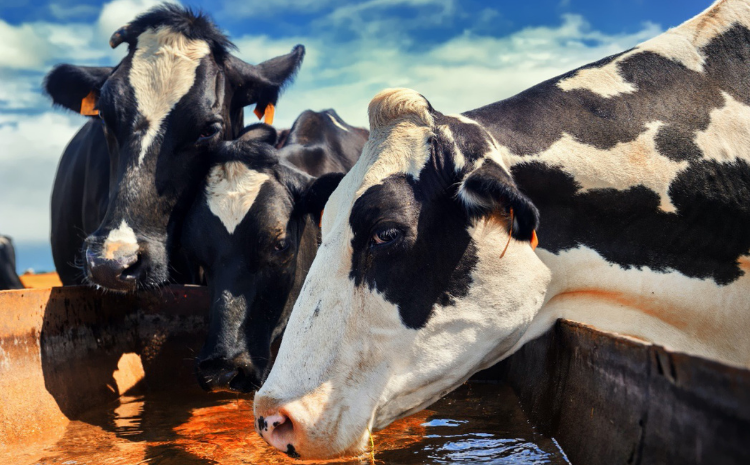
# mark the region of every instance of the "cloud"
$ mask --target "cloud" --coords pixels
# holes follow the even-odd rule
[[[49,239],[49,204],[52,185],[58,162],[64,148],[83,123],[83,117],[48,112],[43,114],[31,116],[15,114],[0,114],[0,185],[3,193],[0,197],[0,218],[2,222],[2,232],[22,241],[41,241]]]
[[[277,113],[277,124],[288,127],[301,111],[308,108],[319,110],[332,107],[349,123],[363,126],[367,124],[366,108],[371,98],[385,87],[410,87],[424,94],[437,109],[445,113],[458,113],[509,97],[537,83],[610,55],[630,48],[660,33],[661,27],[646,22],[637,33],[610,35],[597,31],[580,15],[564,15],[556,27],[530,27],[503,37],[483,35],[468,31],[425,50],[400,47],[397,40],[384,39],[364,32],[354,40],[340,42],[323,31],[313,38],[274,39],[245,36],[236,41],[240,48],[240,56],[254,63],[288,51],[294,43],[300,42],[306,45],[311,60],[306,60],[295,83],[280,100]]]

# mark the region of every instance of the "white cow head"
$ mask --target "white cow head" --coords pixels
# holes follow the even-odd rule
[[[516,187],[492,137],[481,127],[467,118],[446,116],[434,110],[426,99],[412,90],[383,90],[369,105],[371,133],[361,158],[330,197],[323,218],[323,241],[294,308],[273,370],[255,399],[257,429],[268,442],[291,455],[306,458],[322,458],[360,451],[366,444],[369,429],[379,429],[408,414],[424,408],[457,387],[472,374],[508,355],[541,307],[551,274],[529,246],[538,222],[538,211]]]

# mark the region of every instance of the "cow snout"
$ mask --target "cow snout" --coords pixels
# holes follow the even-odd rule
[[[260,376],[252,363],[247,362],[231,361],[221,358],[211,358],[203,360],[197,360],[196,367],[197,376],[199,383],[204,390],[211,392],[227,391],[242,392],[251,392],[257,390],[260,384]]]
[[[91,247],[87,247],[85,261],[87,277],[90,283],[104,287],[111,290],[128,291],[135,290],[140,272],[141,255],[137,245],[133,246],[129,244],[117,249],[115,254],[110,251],[97,252]]]
[[[300,429],[295,430],[294,421],[285,413],[279,412],[266,417],[262,416],[257,417],[256,428],[259,434],[272,446],[278,449],[293,458],[301,457],[297,451],[299,441],[296,436]]]

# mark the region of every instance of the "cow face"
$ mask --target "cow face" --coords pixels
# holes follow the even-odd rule
[[[274,368],[254,400],[259,433],[276,448],[306,457],[327,457],[362,450],[370,429],[380,429],[397,419],[425,407],[458,386],[473,373],[498,361],[512,350],[542,304],[550,272],[535,255],[529,242],[537,225],[537,210],[517,188],[492,138],[480,126],[461,117],[447,117],[434,110],[422,96],[410,90],[388,90],[376,96],[369,106],[371,133],[362,156],[329,199],[323,219],[323,240],[289,321]]]
[[[206,153],[216,142],[236,137],[242,127],[244,106],[255,102],[261,110],[276,102],[281,88],[293,75],[301,63],[305,50],[299,45],[288,55],[252,67],[227,53],[232,44],[207,18],[176,6],[166,5],[144,14],[114,34],[110,44],[129,43],[129,53],[115,68],[94,68],[60,65],[47,76],[46,89],[56,104],[87,114],[98,113],[107,142],[110,159],[109,199],[105,216],[97,230],[87,237],[84,246],[84,268],[89,282],[113,290],[126,291],[160,284],[168,280],[170,259],[177,249],[175,232],[195,195],[208,167]]]
[[[216,164],[210,169],[205,189],[188,215],[183,232],[183,243],[205,271],[212,298],[208,338],[195,364],[200,384],[207,390],[231,390],[247,392],[257,388],[267,373],[272,344],[282,333],[305,276],[315,255],[319,240],[319,218],[325,202],[343,175],[331,174],[315,179],[279,161],[273,143],[277,135],[270,126],[258,125],[250,128],[238,141],[220,143],[216,150]]]

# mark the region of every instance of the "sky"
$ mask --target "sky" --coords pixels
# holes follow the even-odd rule
[[[338,1],[328,0],[231,0],[183,1],[179,3],[207,11],[240,49],[236,55],[253,64],[289,52],[295,44],[304,44],[308,52],[296,80],[278,101],[274,126],[289,127],[301,110],[333,108],[348,123],[367,127],[367,104],[378,91],[388,87],[408,87],[419,91],[442,113],[457,113],[507,98],[535,84],[604,57],[632,47],[699,14],[711,4],[710,0],[529,0],[522,1],[392,0]],[[0,233],[14,238],[19,272],[31,268],[38,271],[53,269],[49,245],[49,198],[58,161],[68,141],[85,122],[84,117],[51,107],[49,99],[40,92],[43,78],[54,64],[114,65],[124,56],[126,46],[113,50],[107,45],[111,33],[158,2],[151,0],[50,0],[0,0]],[[255,121],[251,112],[246,112],[246,125]]]

